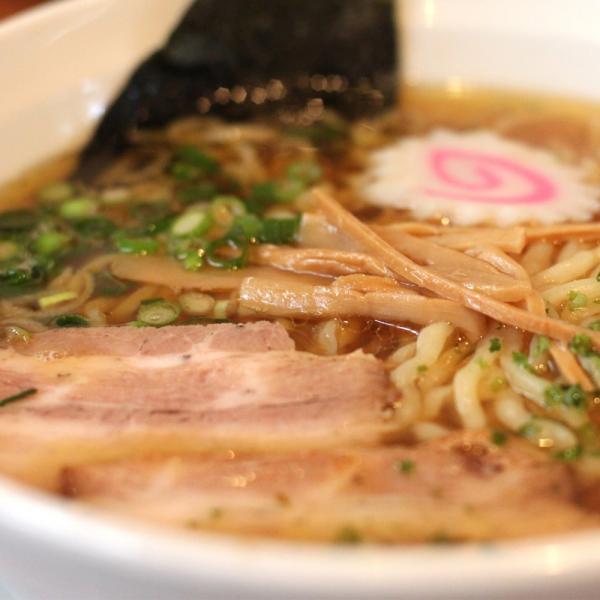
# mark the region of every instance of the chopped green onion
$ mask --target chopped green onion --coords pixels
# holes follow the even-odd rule
[[[355,528],[351,526],[346,526],[340,529],[335,538],[335,542],[339,544],[348,545],[354,545],[359,544],[363,541],[360,532]]]
[[[205,182],[200,182],[196,184],[185,188],[178,191],[178,198],[182,203],[186,205],[201,201],[209,200],[217,195],[218,190],[214,184]]]
[[[563,402],[566,406],[572,406],[578,408],[584,408],[586,401],[586,397],[585,393],[579,384],[578,384],[568,386],[564,391]]]
[[[497,446],[501,446],[505,445],[508,440],[508,438],[507,434],[499,430],[494,430],[491,435],[491,442]]]
[[[561,405],[563,398],[563,391],[559,385],[554,384],[549,386],[544,392],[544,397],[546,405],[551,407]]]
[[[47,256],[54,254],[66,247],[71,238],[67,234],[53,231],[49,231],[39,235],[34,242],[35,251],[40,254]]]
[[[476,361],[478,366],[483,370],[489,368],[490,364],[482,357],[478,357],[477,361]]]
[[[64,291],[66,292],[61,292],[47,296],[42,297],[38,299],[38,303],[41,309],[45,309],[55,305],[75,299],[79,295],[75,292],[71,291]]]
[[[579,384],[571,385],[560,385],[554,384],[547,387],[544,393],[545,402],[547,406],[552,407],[563,405],[568,407],[585,408],[586,402],[586,394]]]
[[[204,262],[203,257],[204,251],[200,249],[201,250],[194,250],[188,251],[182,259],[180,259],[185,269],[189,271],[197,271],[202,267]]]
[[[229,226],[237,216],[245,215],[247,211],[245,205],[240,199],[235,196],[228,196],[222,195],[216,197],[211,204],[211,213],[215,221],[222,226]]]
[[[523,368],[530,372],[534,371],[532,366],[529,364],[527,356],[522,352],[513,352],[512,355],[513,362],[514,362]]]
[[[276,244],[284,244],[293,242],[299,230],[302,216],[299,214],[292,218],[277,219],[269,218],[263,220],[262,229],[260,240],[265,243]]]
[[[579,459],[581,456],[583,451],[581,445],[576,445],[557,452],[553,456],[558,459],[569,462]]]
[[[300,161],[291,164],[288,166],[287,173],[288,178],[292,179],[296,179],[307,185],[311,185],[320,179],[323,175],[321,167],[317,163],[306,161]]]
[[[179,296],[178,301],[184,312],[193,316],[204,316],[210,314],[213,310],[216,303],[214,298],[210,295],[198,292],[188,292]]]
[[[580,356],[589,356],[595,353],[594,352],[591,338],[589,336],[582,334],[578,334],[573,337],[569,343],[569,348],[576,354]]]
[[[159,327],[171,324],[179,317],[181,310],[178,304],[172,303],[160,298],[145,300],[141,302],[137,314],[137,320],[142,324],[155,327]]]
[[[76,220],[85,219],[93,216],[97,213],[98,205],[94,199],[87,197],[79,197],[65,202],[60,206],[59,213],[64,219],[76,221]]]
[[[128,254],[137,254],[141,255],[154,254],[159,250],[159,242],[154,239],[146,237],[142,238],[132,238],[117,236],[115,238],[115,245],[120,252]]]
[[[193,145],[185,145],[177,148],[176,153],[177,160],[189,165],[197,168],[202,174],[211,174],[216,173],[219,169],[219,163],[213,158],[201,151]]]
[[[529,422],[520,427],[518,431],[519,435],[524,436],[522,437],[530,438],[534,437],[538,435],[540,431],[539,425],[533,421],[529,421]]]
[[[502,346],[501,343],[500,339],[496,337],[495,337],[490,340],[489,349],[489,351],[493,353],[496,352],[500,351]]]
[[[571,290],[568,294],[569,306],[570,310],[577,310],[585,307],[588,303],[588,297],[583,293],[575,290]]]
[[[247,209],[254,213],[261,213],[269,206],[277,202],[277,187],[276,183],[272,181],[268,181],[254,185],[246,202]]]
[[[262,231],[262,222],[255,214],[247,213],[248,214],[239,215],[234,219],[233,226],[234,231],[238,229],[247,240],[252,241],[259,237]]]
[[[177,237],[194,237],[203,235],[212,227],[213,219],[210,213],[200,210],[191,208],[183,213],[172,222],[170,230],[171,234]]]
[[[114,223],[108,219],[103,217],[91,217],[77,220],[72,223],[72,227],[76,230],[79,235],[85,238],[91,238],[106,239],[117,229]]]
[[[76,314],[64,314],[57,316],[54,320],[54,324],[58,327],[64,328],[68,328],[89,327],[89,321],[85,318],[80,315]]]
[[[532,354],[534,358],[538,358],[548,351],[550,347],[550,341],[548,337],[544,336],[537,336],[533,344],[532,350]]]
[[[50,203],[58,203],[63,202],[73,197],[75,191],[72,185],[68,182],[62,181],[64,182],[57,182],[46,185],[38,192],[38,197],[40,201]]]
[[[428,366],[424,364],[422,364],[417,366],[417,372],[420,373],[424,373],[428,371]]]
[[[407,475],[413,472],[416,468],[416,464],[414,461],[405,459],[400,461],[396,465],[396,469],[403,474]]]
[[[30,388],[22,391],[13,395],[0,399],[0,407],[4,407],[9,404],[28,397],[37,393],[37,388]]]
[[[16,210],[8,211],[0,214],[0,231],[13,233],[25,231],[33,229],[38,223],[38,216],[34,211],[25,209],[18,209]]]
[[[170,174],[176,179],[180,181],[192,181],[201,177],[203,173],[201,169],[187,163],[179,161],[172,163],[170,170]]]
[[[210,266],[220,268],[236,269],[245,266],[248,256],[248,244],[247,240],[236,237],[225,236],[223,238],[210,242],[207,246],[205,253],[206,260]]]
[[[595,320],[588,325],[588,328],[594,331],[600,331],[600,320]]]
[[[279,183],[276,188],[276,201],[279,203],[291,203],[301,194],[306,190],[306,186],[303,181],[296,179],[289,179]]]

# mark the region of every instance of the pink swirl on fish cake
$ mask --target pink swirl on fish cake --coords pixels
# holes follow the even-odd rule
[[[538,204],[550,202],[557,196],[557,189],[554,183],[545,175],[521,163],[503,156],[449,147],[432,149],[428,157],[429,165],[434,175],[446,188],[425,187],[422,191],[428,195],[477,203],[513,205],[520,204]],[[502,195],[502,191],[508,176],[519,179],[526,191],[516,194]],[[452,171],[451,166],[461,165],[469,167],[474,176],[468,180],[464,177],[460,180]],[[490,195],[494,192],[500,192],[500,195]]]

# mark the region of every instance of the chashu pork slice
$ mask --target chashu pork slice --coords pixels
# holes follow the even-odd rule
[[[381,362],[360,352],[345,356],[325,357],[294,351],[290,339],[279,324],[258,323],[245,325],[218,325],[138,330],[133,328],[56,330],[36,336],[23,349],[9,348],[0,352],[0,399],[33,388],[35,393],[0,407],[0,471],[41,486],[53,487],[57,471],[64,465],[147,453],[163,455],[224,447],[238,449],[319,447],[351,442],[372,443],[391,427],[382,410],[390,400],[388,379]]]
[[[69,468],[62,473],[62,490],[65,495],[120,514],[164,525],[241,534],[327,541],[349,541],[401,542],[486,540],[555,533],[599,525],[600,521],[576,505],[574,486],[567,467],[518,439],[499,447],[489,443],[489,432],[458,432],[443,439],[415,446],[301,451],[289,454],[227,454],[152,460],[131,460]]]

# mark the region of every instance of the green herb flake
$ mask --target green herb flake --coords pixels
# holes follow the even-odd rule
[[[538,435],[540,431],[539,425],[532,421],[527,422],[523,426],[518,429],[518,434],[526,438],[532,438]]]
[[[545,404],[550,407],[554,407],[562,405],[569,407],[580,408],[584,408],[586,404],[586,394],[579,384],[571,385],[559,385],[555,384],[549,386],[544,393]]]
[[[476,362],[480,368],[480,369],[484,370],[490,367],[489,363],[482,357],[479,357]]]
[[[415,471],[416,467],[416,463],[411,460],[405,459],[398,462],[396,466],[397,471],[403,474],[408,475]]]
[[[363,539],[361,534],[355,527],[351,526],[345,526],[339,530],[335,538],[335,542],[339,544],[348,545],[354,545],[362,543]]]
[[[422,374],[428,371],[428,366],[424,364],[421,364],[417,366],[417,372]]]
[[[494,430],[491,435],[490,439],[492,443],[498,446],[502,446],[506,444],[508,440],[508,436],[505,432],[498,430]]]
[[[529,364],[527,355],[522,352],[518,351],[514,351],[512,354],[513,363],[514,362],[529,372],[533,372],[533,367]]]
[[[569,344],[569,348],[576,354],[580,356],[591,356],[594,352],[591,338],[588,336],[583,334],[579,334],[574,336],[571,340]]]
[[[540,357],[549,350],[550,346],[550,341],[548,337],[544,336],[539,336],[535,338],[532,350],[532,353],[535,358],[539,358]]]
[[[579,384],[567,386],[564,392],[563,399],[563,403],[567,406],[571,406],[577,408],[584,408],[586,403],[586,397],[585,393]]]
[[[493,353],[495,352],[499,352],[501,350],[502,346],[501,341],[499,338],[495,337],[490,340],[489,349],[489,351]]]
[[[594,331],[600,331],[600,320],[595,320],[588,325],[588,328]]]
[[[213,521],[221,519],[223,517],[224,511],[221,507],[214,507],[210,510],[209,515],[209,519]]]
[[[0,399],[0,408],[4,407],[14,402],[24,399],[37,393],[37,388],[29,388],[10,396]]]
[[[563,391],[559,385],[550,385],[544,392],[544,397],[546,405],[550,407],[557,406],[561,404],[563,399]]]
[[[492,380],[490,385],[491,389],[494,393],[499,391],[506,386],[506,381],[503,377],[499,376],[497,376]]]
[[[588,303],[588,297],[581,292],[575,290],[571,290],[568,294],[569,308],[573,311],[586,307]]]
[[[81,315],[75,314],[65,314],[57,316],[54,320],[55,326],[63,328],[70,328],[89,327],[89,321]]]
[[[580,458],[583,451],[581,445],[577,445],[562,450],[555,453],[554,456],[557,459],[569,462],[574,461]]]

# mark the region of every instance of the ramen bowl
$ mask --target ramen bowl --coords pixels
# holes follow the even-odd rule
[[[204,534],[179,534],[99,516],[88,508],[71,505],[4,480],[0,481],[0,581],[16,599],[122,599],[341,598],[350,599],[381,598],[592,598],[597,596],[600,532],[509,543],[399,547],[339,547],[243,540]],[[0,28],[0,57],[0,78],[4,92],[0,110],[0,181],[10,180],[26,168],[83,142],[133,65],[160,44],[189,1],[129,0],[69,0],[55,3],[5,22]],[[488,87],[575,96],[600,101],[600,83],[592,77],[600,52],[600,35],[594,26],[600,16],[600,8],[594,0],[570,2],[567,16],[564,2],[545,0],[497,2],[490,0],[406,0],[402,7],[404,72],[409,84],[446,86],[454,95],[469,87]]]

